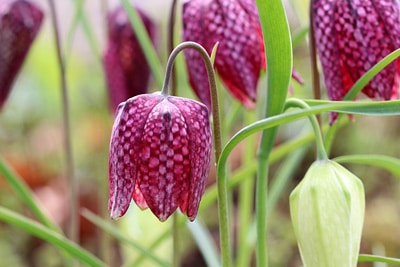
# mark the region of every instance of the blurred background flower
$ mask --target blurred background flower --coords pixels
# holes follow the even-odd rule
[[[378,0],[350,1],[312,0],[312,6],[313,26],[316,45],[323,71],[326,89],[331,100],[341,100],[360,77],[383,58],[400,47],[400,1],[394,1]],[[368,97],[382,100],[397,99],[399,87],[400,65],[400,58],[386,67],[369,82],[362,91]]]
[[[8,96],[14,81],[35,38],[42,24],[43,14],[42,10],[34,4],[25,0],[2,0],[0,3],[0,109],[2,108]]]
[[[150,70],[145,57],[138,40],[133,30],[125,10],[120,5],[108,15],[108,37],[107,46],[103,56],[103,62],[106,76],[108,93],[110,98],[110,103],[111,109],[115,112],[119,104],[129,98],[137,95],[147,93],[150,75]],[[155,36],[156,28],[154,24],[146,14],[138,8],[137,10],[153,43],[155,42]]]

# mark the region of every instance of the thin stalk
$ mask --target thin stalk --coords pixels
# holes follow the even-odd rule
[[[64,144],[65,154],[66,174],[69,184],[70,218],[69,222],[68,237],[75,243],[79,244],[79,229],[78,204],[78,184],[73,171],[73,163],[71,141],[70,119],[69,114],[68,87],[67,89],[66,73],[65,62],[62,53],[56,9],[54,4],[54,0],[48,0],[52,22],[57,53],[57,59],[59,67],[62,96],[63,132],[64,130]]]
[[[173,258],[173,262],[172,266],[175,267],[179,267],[180,265],[180,257],[179,240],[180,232],[179,217],[177,212],[176,211],[173,215]]]
[[[239,203],[238,222],[239,226],[238,231],[238,239],[237,262],[236,266],[241,267],[246,267],[251,265],[250,262],[252,254],[252,247],[249,241],[249,234],[251,227],[252,216],[253,208],[253,201],[254,179],[250,178],[245,180],[240,184],[239,191]],[[250,164],[254,161],[255,155],[255,135],[247,139],[244,147],[243,160],[242,165],[246,166]],[[249,124],[253,122],[255,118],[255,112],[246,112],[245,116],[246,124]]]
[[[312,86],[314,95],[314,99],[321,99],[321,90],[320,85],[319,74],[317,64],[316,47],[315,43],[313,22],[312,9],[312,4],[313,0],[311,0],[310,4],[309,17],[310,17],[309,24],[309,49],[310,57],[312,80]],[[318,113],[317,118],[318,122],[321,126],[321,117]]]
[[[210,84],[213,121],[213,134],[214,150],[216,162],[218,162],[222,149],[221,139],[220,112],[218,102],[218,94],[216,84],[215,73],[209,56],[206,50],[200,45],[194,42],[183,42],[174,49],[170,55],[167,63],[166,72],[161,94],[168,95],[168,87],[170,79],[172,67],[176,57],[182,50],[191,48],[196,50],[201,56],[205,64]],[[226,267],[231,266],[231,249],[228,214],[228,192],[227,188],[226,175],[221,176],[223,177],[218,177],[218,199],[219,203],[218,207],[220,228],[220,236],[222,260],[222,266]]]
[[[257,233],[258,239],[257,237],[256,256],[257,266],[260,267],[268,266],[268,257],[267,234],[267,209],[266,209],[268,197],[268,175],[269,171],[268,156],[271,153],[258,153],[258,166],[256,184],[256,221],[257,223],[256,227]],[[262,137],[260,144],[260,147],[265,147],[266,141],[262,141],[270,138]],[[275,140],[276,133],[273,133],[273,137],[271,139]]]
[[[171,6],[170,15],[168,25],[168,52],[170,53],[173,51],[174,47],[174,27],[175,23],[176,13],[177,0],[173,0]],[[176,70],[174,66],[172,67],[171,82],[171,95],[177,95],[177,87]]]
[[[320,160],[327,160],[328,158],[327,154],[325,150],[325,147],[321,131],[319,124],[315,115],[310,115],[308,117],[311,124],[314,132],[316,145],[317,155],[317,159]],[[305,109],[310,109],[310,106],[308,105],[303,101],[299,99],[291,98],[286,101],[286,104],[285,109],[289,108],[290,107],[297,107]]]
[[[180,229],[178,219],[178,213],[175,212],[173,216],[173,267],[180,267],[180,252],[179,245]],[[176,5],[177,1],[173,0],[171,6],[170,15],[168,25],[168,39],[167,44],[169,53],[172,53],[174,46],[174,30],[176,11]],[[171,71],[171,95],[177,95],[177,84],[176,69],[173,64]]]

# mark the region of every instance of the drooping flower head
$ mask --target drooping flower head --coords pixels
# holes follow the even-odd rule
[[[149,208],[161,221],[165,220],[178,208],[192,220],[196,217],[201,197],[205,189],[205,184],[208,174],[212,147],[211,132],[209,121],[209,113],[206,106],[196,101],[179,97],[167,96],[158,93],[138,95],[119,105],[113,127],[110,144],[109,165],[109,174],[110,194],[109,207],[112,218],[118,218],[124,215],[128,208],[132,197],[140,208]]]
[[[1,0],[0,3],[0,109],[2,108],[10,92],[13,83],[36,36],[40,28],[43,17],[43,13],[40,8],[25,0]]]
[[[359,78],[379,61],[391,52],[400,47],[400,2],[396,0],[354,0],[346,1],[324,0],[312,0],[312,10],[314,34],[318,53],[321,63],[328,95],[331,100],[341,100]],[[386,100],[397,98],[398,92],[398,82],[400,74],[400,60],[389,65],[372,79],[365,87],[362,92],[371,98]]]
[[[235,98],[241,102],[247,108],[254,108],[256,100],[256,90],[261,70],[265,70],[266,65],[262,32],[257,7],[254,0],[191,0],[184,3],[183,8],[183,41],[193,41],[202,45],[210,54],[215,44],[219,42],[214,64],[215,68],[223,82]],[[201,58],[194,50],[186,50],[185,55],[189,78],[189,82],[200,100],[210,108],[211,101],[206,71]],[[294,78],[301,82],[301,78],[294,72]]]
[[[108,40],[106,49],[103,56],[103,61],[106,77],[111,108],[114,112],[120,103],[125,101],[129,98],[137,95],[146,93],[150,76],[150,70],[145,57],[138,40],[132,28],[125,10],[120,6],[108,15]],[[137,9],[140,16],[153,43],[155,42],[156,28],[152,21],[141,11]]]
[[[245,107],[250,108],[254,106],[256,95],[256,88],[261,69],[265,69],[264,49],[261,29],[257,10],[254,1],[250,0],[193,0],[185,3],[183,7],[183,41],[192,41],[200,43],[210,54],[214,45],[219,42],[218,48],[215,60],[215,67],[222,80],[231,92]],[[186,50],[185,55],[189,78],[190,83],[196,93],[201,101],[210,107],[210,93],[206,71],[201,58],[194,50]]]

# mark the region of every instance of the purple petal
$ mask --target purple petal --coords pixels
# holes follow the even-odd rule
[[[129,206],[135,186],[137,173],[138,169],[139,153],[141,145],[141,137],[142,137],[146,120],[154,106],[158,104],[164,97],[157,94],[141,95],[131,98],[126,102],[121,104],[117,112],[116,118],[113,126],[110,144],[109,161],[109,182],[110,190],[109,209],[111,212],[111,218],[115,219],[120,217],[125,214]]]
[[[212,148],[212,136],[209,119],[209,113],[206,106],[198,102],[187,99],[175,97],[168,99],[178,107],[187,125],[187,134],[191,137],[189,138],[190,176],[189,174],[190,179],[188,197],[184,199],[185,201],[180,204],[181,211],[187,215],[189,219],[193,221],[196,217],[200,201],[205,189],[205,186],[209,171]]]

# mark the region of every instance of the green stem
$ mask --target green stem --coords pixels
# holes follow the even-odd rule
[[[324,143],[319,124],[315,115],[311,115],[308,117],[312,126],[315,136],[316,145],[317,153],[317,159],[320,160],[324,160],[328,159],[327,152],[326,154]],[[286,100],[286,104],[285,109],[292,107],[297,107],[305,109],[310,109],[310,106],[308,105],[303,101],[299,99],[293,98]]]
[[[57,57],[60,73],[62,96],[62,106],[64,138],[64,145],[66,161],[66,176],[69,181],[69,185],[70,193],[69,197],[70,205],[70,217],[68,233],[69,238],[74,242],[79,243],[79,222],[78,207],[79,203],[78,194],[78,184],[73,172],[73,164],[71,140],[69,109],[68,90],[67,86],[65,62],[63,56],[62,57],[61,44],[56,9],[54,4],[54,0],[48,0],[51,16],[55,40],[57,52]]]
[[[309,28],[310,26],[309,35],[309,49],[311,65],[312,75],[312,86],[314,95],[314,99],[321,99],[321,90],[320,85],[319,74],[317,64],[316,47],[314,35],[314,29],[313,24],[314,24],[312,15],[310,15]],[[320,115],[317,115],[318,122],[321,126],[321,119]],[[310,14],[312,14],[312,2],[311,0],[310,7]]]
[[[171,6],[170,15],[168,25],[168,50],[170,54],[173,50],[174,46],[174,27],[175,23],[176,13],[177,0],[173,0]],[[171,88],[171,95],[177,95],[177,87],[176,70],[174,66],[172,67]]]
[[[176,211],[173,215],[173,262],[172,266],[175,267],[179,267],[180,265],[180,255],[179,242],[180,230],[178,213]]]
[[[191,48],[196,50],[201,56],[205,64],[210,84],[213,121],[213,132],[214,150],[216,163],[220,157],[222,148],[221,139],[220,116],[220,112],[218,102],[218,94],[216,84],[215,73],[209,56],[206,50],[200,45],[194,42],[183,42],[174,49],[170,55],[167,64],[165,77],[161,92],[164,95],[168,95],[168,87],[172,68],[176,57],[182,50]],[[222,266],[226,267],[231,265],[231,249],[228,214],[228,192],[227,188],[226,175],[218,177],[218,197],[219,203],[218,207],[219,213],[221,251],[222,257]]]
[[[249,178],[245,180],[240,184],[239,191],[239,204],[238,221],[239,225],[238,234],[238,239],[237,262],[236,266],[241,267],[246,267],[251,265],[250,262],[252,254],[251,251],[251,245],[249,241],[249,234],[251,226],[252,213],[253,209],[253,201],[254,179]],[[255,136],[246,140],[243,156],[243,160],[242,165],[246,166],[250,164],[254,161],[255,153]],[[246,112],[245,116],[246,124],[249,124],[254,121],[255,117],[254,112]]]

